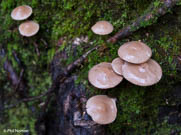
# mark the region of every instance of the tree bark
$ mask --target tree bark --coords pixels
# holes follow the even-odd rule
[[[36,124],[36,128],[38,133],[38,135],[46,135],[44,134],[51,135],[103,135],[105,134],[104,129],[104,127],[93,122],[86,112],[85,104],[86,104],[87,99],[86,94],[86,90],[83,85],[77,85],[75,84],[76,76],[71,76],[67,75],[64,71],[66,71],[61,64],[60,62],[59,64],[62,55],[61,54],[57,54],[54,58],[51,69],[52,69],[52,78],[56,80],[59,78],[58,81],[57,86],[54,90],[55,98],[56,99],[51,102],[47,112],[43,112],[43,114],[39,119]],[[61,83],[60,79],[63,79],[63,82]]]

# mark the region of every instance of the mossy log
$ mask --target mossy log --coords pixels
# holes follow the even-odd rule
[[[143,27],[150,25],[149,22],[151,22],[161,16],[167,13],[172,7],[176,5],[179,0],[162,0],[158,1],[160,4],[160,6],[155,6],[154,2],[151,4],[150,5],[145,14],[139,17],[131,24],[122,29],[113,36],[107,40],[107,42],[116,43],[117,41],[130,35],[137,30]],[[23,81],[16,73],[7,59],[4,63],[4,68],[7,72],[9,75],[11,82],[12,80],[12,85],[19,89],[19,91],[23,90],[24,92],[25,90],[25,85]],[[99,46],[96,46],[83,54],[82,56],[70,64],[65,68],[64,69],[63,74],[64,72],[64,76],[70,75],[73,71],[76,68],[84,62],[84,61],[90,53],[99,48]],[[21,101],[31,101],[34,99],[39,99],[39,95],[37,98],[28,98]],[[23,94],[20,92],[22,94],[20,95],[25,95],[25,93]],[[55,83],[52,84],[55,86]],[[46,95],[47,94],[43,94],[41,95]],[[43,96],[40,96],[40,97],[41,98]],[[59,78],[58,76],[57,78]],[[53,89],[52,87],[51,89]]]
[[[75,78],[70,76],[74,69],[82,63],[83,63],[88,54],[94,50],[98,48],[96,47],[85,53],[82,57],[81,57],[65,68],[63,68],[63,65],[56,64],[60,61],[59,57],[54,59],[53,64],[51,71],[52,71],[53,84],[51,88],[51,92],[53,92],[56,96],[55,100],[51,102],[50,108],[46,105],[45,109],[42,116],[41,116],[37,122],[37,130],[39,135],[45,135],[43,134],[53,135],[57,135],[78,134],[85,135],[100,134],[104,135],[104,127],[99,125],[95,124],[85,112],[85,108],[84,105],[86,101],[86,95],[85,97],[86,90],[81,85],[77,86],[74,84]],[[109,42],[114,43],[118,40],[128,36],[140,28],[150,25],[149,22],[154,20],[163,15],[176,4],[179,0],[160,0],[161,6],[156,7],[153,2],[146,14],[138,18],[130,25],[126,27],[121,30],[114,36],[107,40]],[[7,73],[13,73],[12,76],[15,73],[8,69],[7,65]],[[20,79],[16,74],[16,81]],[[24,101],[33,101],[31,100],[21,100]],[[38,98],[31,98],[34,99],[40,99]],[[48,110],[47,113],[45,110]],[[22,81],[18,82],[21,83]],[[49,98],[46,99],[49,100]]]
[[[154,22],[161,16],[165,15],[172,7],[176,5],[177,2],[179,2],[179,0],[160,0],[157,2],[161,4],[158,6],[157,6],[154,4],[155,2],[152,3],[143,15],[139,17],[135,20],[129,25],[126,27],[122,29],[112,37],[106,41],[113,43],[114,43],[118,40],[122,39],[130,35],[137,30],[143,27],[149,26],[150,24],[154,24],[151,22]]]
[[[117,41],[129,36],[130,35],[134,32],[143,27],[149,26],[151,24],[148,22],[153,22],[159,18],[157,17],[160,17],[166,14],[170,9],[176,5],[179,0],[160,0],[161,6],[158,6],[158,7],[154,5],[154,2],[150,5],[145,14],[139,17],[131,24],[122,29],[113,36],[106,41],[113,44],[117,42]],[[73,70],[74,69],[82,63],[88,55],[89,54],[93,51],[99,48],[99,46],[97,46],[91,49],[80,57],[80,58],[73,62],[72,64],[68,65],[67,70],[68,72],[72,72]]]
[[[85,95],[86,91],[81,85],[75,86],[75,77],[69,77],[75,68],[85,61],[85,59],[89,53],[98,48],[98,45],[96,47],[87,52],[78,59],[71,64],[66,68],[63,69],[61,64],[58,64],[60,56],[55,56],[52,67],[52,78],[55,79],[61,76],[65,77],[64,83],[59,83],[57,88],[54,91],[56,96],[55,101],[51,101],[51,109],[50,109],[40,117],[37,123],[37,129],[40,135],[46,134],[53,135],[62,135],[66,134],[79,135],[77,134],[85,135],[89,135],[99,134],[104,135],[104,127],[95,124],[86,113],[85,108],[86,97]],[[175,5],[178,0],[164,0],[161,7],[154,7],[152,4],[147,13],[140,17],[134,22],[130,25],[120,31],[114,36],[107,40],[109,42],[114,43],[118,40],[130,35],[135,31],[142,27],[143,22],[148,22],[165,14],[169,9]],[[40,127],[46,127],[41,129]],[[55,110],[55,108],[59,108]]]

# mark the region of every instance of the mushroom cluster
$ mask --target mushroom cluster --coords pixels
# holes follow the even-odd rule
[[[14,11],[11,12],[11,16],[13,20],[15,20],[19,21],[24,20],[31,16],[31,15],[33,12],[31,7],[27,5],[21,5],[23,6],[19,6],[12,10]],[[18,29],[21,35],[23,36],[30,37],[36,34],[39,30],[39,24],[33,21],[25,21],[27,22],[23,22],[22,25],[21,23]]]
[[[101,89],[105,89],[112,88],[118,85],[123,79],[123,77],[130,82],[136,85],[141,86],[150,86],[157,83],[161,79],[162,75],[162,70],[160,66],[155,60],[151,59],[152,53],[151,49],[145,44],[143,42],[139,41],[132,41],[124,44],[119,48],[118,53],[119,57],[115,59],[110,63],[103,62],[94,66],[95,67],[91,68],[88,74],[88,78],[90,83],[94,86]]]
[[[150,86],[155,84],[158,83],[162,76],[162,70],[160,66],[155,60],[151,59],[152,53],[151,49],[145,44],[143,42],[139,41],[132,41],[124,44],[120,47],[118,51],[119,59],[122,60],[123,60],[122,66],[123,67],[118,69],[122,70],[122,74],[125,79],[134,84],[140,86]]]
[[[118,85],[123,79],[124,78],[130,82],[136,85],[141,86],[150,86],[157,83],[161,79],[162,75],[162,70],[160,66],[155,60],[151,59],[152,53],[151,49],[144,43],[140,41],[132,41],[124,44],[118,49],[118,55],[119,57],[114,59],[111,63],[106,62],[102,62],[94,66],[89,70],[88,75],[88,79],[91,84],[95,87],[101,89],[107,89],[112,88]],[[107,124],[111,123],[116,119],[117,111],[115,100],[115,99],[109,97],[105,95],[99,95],[91,97],[86,103],[87,112],[97,124]],[[110,33],[113,31],[113,27],[109,22],[105,21],[99,21],[91,28],[93,32],[99,35],[105,35]]]

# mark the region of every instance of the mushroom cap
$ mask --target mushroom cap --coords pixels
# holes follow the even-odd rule
[[[113,30],[113,28],[112,24],[111,24],[107,21],[98,21],[96,24],[91,27],[91,30],[96,34],[101,35],[105,35],[110,34]]]
[[[136,64],[144,63],[145,62],[152,56],[152,52],[150,48],[145,44],[139,41],[131,41],[133,42],[128,42],[122,45],[118,50],[118,54],[120,58],[128,62]]]
[[[23,6],[19,6],[14,9],[13,10],[11,13],[11,15],[12,19],[17,20],[24,20],[28,18],[30,15],[31,17],[32,12],[32,8],[30,6],[26,5],[21,5]]]
[[[123,77],[132,83],[136,85],[143,86],[148,86],[158,83],[162,76],[162,70],[160,66],[155,60],[151,59],[146,62],[141,64],[134,64],[126,62],[123,64],[122,69],[123,73]]]
[[[39,30],[39,24],[33,21],[27,21],[23,23],[19,26],[19,31],[21,35],[28,37],[35,35]]]
[[[99,124],[107,124],[111,123],[116,119],[117,113],[117,109],[115,101],[115,99],[111,98],[110,98],[106,95],[97,95],[95,96],[94,96],[89,99],[88,100],[86,104],[86,109],[88,114],[92,117],[93,121],[94,121]]]
[[[111,64],[114,72],[120,75],[122,75],[122,66],[124,63],[124,62],[121,58],[117,57],[119,58],[115,58],[112,62]]]
[[[92,68],[90,70],[88,74],[88,79],[91,84],[96,87],[101,89],[105,89],[112,88],[119,84],[122,81],[123,77],[118,75],[114,72],[112,68],[111,63],[103,62],[101,63],[96,65]]]

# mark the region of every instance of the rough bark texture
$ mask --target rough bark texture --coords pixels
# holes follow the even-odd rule
[[[64,82],[57,85],[59,86],[55,88],[55,100],[50,103],[51,107],[41,116],[37,122],[37,130],[39,135],[92,135],[105,135],[103,126],[98,125],[92,121],[90,117],[87,115],[85,106],[86,100],[86,89],[81,85],[76,85],[75,82],[76,78],[75,76],[69,77],[64,74],[63,70],[58,62],[60,58],[59,57],[63,55],[56,55],[52,63],[52,79],[56,79],[61,76],[65,78]]]

